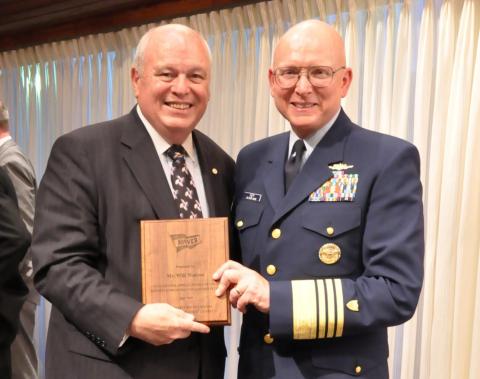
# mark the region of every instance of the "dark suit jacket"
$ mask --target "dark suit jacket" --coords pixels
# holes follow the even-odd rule
[[[284,189],[284,167],[288,146],[289,134],[285,133],[249,145],[240,152],[237,162],[235,199],[237,224],[243,263],[259,272],[270,280],[270,313],[266,316],[250,308],[244,317],[240,346],[239,378],[321,378],[328,374],[328,378],[387,378],[387,327],[402,323],[413,315],[422,285],[424,244],[423,233],[422,192],[419,176],[419,154],[414,146],[400,139],[366,130],[354,125],[342,110],[337,120],[315,149],[285,196]]]
[[[19,312],[27,294],[27,288],[21,278],[18,267],[28,248],[30,241],[29,235],[22,220],[21,220],[14,188],[4,169],[0,166],[0,378],[10,378],[10,346],[16,334],[19,320]]]
[[[10,178],[14,187],[17,196],[20,214],[30,234],[33,228],[33,223],[35,203],[36,183],[36,179],[33,167],[30,161],[14,140],[9,140],[0,146],[0,166],[4,167]],[[29,289],[28,301],[38,304],[40,298],[33,285],[33,278],[31,258],[28,251],[20,266],[20,271],[23,279]]]
[[[53,303],[47,343],[46,372],[49,379],[99,378],[103,379],[144,378],[197,378],[200,369],[204,378],[222,378],[226,353],[222,328],[213,328],[209,336],[195,335],[158,348],[130,337],[122,348],[118,347],[131,320],[141,306],[140,219],[178,219],[178,213],[160,162],[152,141],[134,109],[130,114],[115,120],[79,129],[59,138],[53,146],[46,171],[39,187],[32,248],[35,274],[34,279],[39,292]],[[211,216],[229,216],[234,166],[233,160],[210,139],[198,131],[194,131],[193,138],[198,154]]]

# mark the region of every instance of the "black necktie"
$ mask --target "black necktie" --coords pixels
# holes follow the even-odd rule
[[[199,201],[197,192],[191,175],[186,166],[185,157],[187,154],[184,148],[180,145],[173,145],[165,152],[172,160],[171,182],[173,189],[173,195],[178,208],[180,218],[202,218],[202,213],[201,206]]]
[[[306,148],[303,140],[300,139],[295,142],[290,156],[285,165],[285,193],[288,192],[289,187],[300,170],[302,162],[302,158]]]

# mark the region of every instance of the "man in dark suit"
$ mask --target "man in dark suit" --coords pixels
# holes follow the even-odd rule
[[[240,240],[242,265],[230,260],[213,275],[219,282],[218,296],[231,287],[230,299],[244,314],[240,344],[239,378],[302,378],[345,379],[354,377],[378,379],[388,378],[387,358],[388,354],[387,327],[405,322],[414,314],[422,284],[424,244],[423,233],[422,193],[419,177],[419,154],[414,146],[400,139],[366,130],[351,122],[341,108],[341,98],[346,95],[352,79],[352,70],[346,67],[343,40],[333,28],[320,21],[309,20],[293,27],[280,39],[269,75],[271,91],[278,109],[291,125],[292,131],[253,143],[241,151],[237,161],[235,201],[235,223]]]
[[[131,76],[138,105],[127,115],[115,120],[77,130],[59,138],[53,146],[46,171],[39,188],[32,246],[36,287],[52,304],[46,355],[46,376],[50,379],[95,379],[158,378],[197,379],[223,378],[226,353],[222,328],[208,327],[195,321],[194,316],[168,304],[141,304],[140,220],[180,218],[181,212],[177,206],[178,192],[171,180],[178,154],[182,155],[196,192],[196,211],[200,208],[203,216],[228,216],[232,197],[233,160],[210,139],[194,129],[206,109],[209,98],[210,56],[206,42],[196,31],[181,25],[166,25],[150,30],[139,42]],[[171,148],[177,151],[171,159]]]
[[[32,232],[35,203],[36,179],[33,167],[30,161],[10,135],[9,114],[6,106],[0,100],[0,166],[4,167],[14,186],[21,216],[30,234]],[[20,313],[20,322],[16,337],[11,347],[12,361],[12,379],[37,379],[37,356],[34,341],[35,314],[40,297],[33,284],[33,273],[31,255],[27,253],[20,265],[20,272],[29,292]]]
[[[26,252],[30,243],[30,237],[20,216],[14,188],[9,178],[4,169],[0,166],[0,305],[0,377],[7,379],[11,378],[11,361],[10,346],[13,341],[17,331],[19,322],[19,313],[28,291],[20,275],[18,267]]]

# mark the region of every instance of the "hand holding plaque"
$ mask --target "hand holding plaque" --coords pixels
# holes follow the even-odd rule
[[[230,307],[226,294],[220,298],[215,296],[216,282],[211,278],[216,269],[228,259],[228,223],[227,218],[202,218],[194,219],[159,220],[141,221],[142,283],[143,303],[167,303],[186,312],[194,314],[197,321],[210,325],[230,325]]]
[[[213,279],[218,282],[218,286],[216,290],[216,295],[220,297],[225,295],[229,290],[229,299],[232,306],[241,312],[245,313],[249,304],[253,305],[256,309],[263,313],[268,313],[270,309],[270,285],[268,280],[263,277],[257,272],[237,262],[230,260],[221,265],[213,275]]]

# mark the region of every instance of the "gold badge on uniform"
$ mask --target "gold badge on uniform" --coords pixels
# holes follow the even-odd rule
[[[357,312],[359,311],[359,305],[358,300],[354,299],[355,300],[349,300],[351,301],[347,302],[346,306],[350,311]]]
[[[341,251],[338,245],[337,245],[333,243],[329,243],[322,245],[319,250],[319,260],[325,264],[330,265],[335,263],[340,259],[341,255]]]

